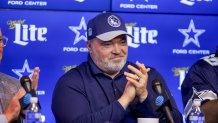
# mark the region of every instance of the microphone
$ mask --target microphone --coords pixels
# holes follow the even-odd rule
[[[22,76],[24,77],[21,77],[20,81],[21,85],[24,89],[26,91],[26,95],[20,99],[21,108],[24,109],[26,109],[30,103],[30,98],[32,97],[36,97],[36,95],[35,91],[32,87],[31,79],[27,76]]]
[[[155,107],[157,107],[156,111],[160,112],[165,114],[167,119],[170,123],[175,123],[171,113],[171,110],[170,109],[172,108],[169,100],[164,92],[166,92],[162,89],[162,85],[159,80],[153,80],[152,85],[153,90],[154,90],[158,95],[155,100]]]
[[[21,76],[20,82],[22,86],[25,90],[26,92],[30,92],[32,89],[32,84],[30,78],[27,76],[23,76],[22,78]]]

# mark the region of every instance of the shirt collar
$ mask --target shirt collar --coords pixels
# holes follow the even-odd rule
[[[88,56],[88,62],[91,68],[91,70],[95,75],[98,74],[102,73],[104,72],[100,70],[94,62],[90,56],[89,54]]]

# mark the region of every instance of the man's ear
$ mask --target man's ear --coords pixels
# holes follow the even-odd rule
[[[91,42],[89,39],[87,42],[86,40],[86,45],[90,54],[92,51]]]

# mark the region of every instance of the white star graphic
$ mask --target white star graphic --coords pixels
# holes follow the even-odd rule
[[[19,80],[22,76],[27,75],[29,75],[27,76],[32,77],[33,72],[34,70],[29,68],[28,62],[26,58],[25,61],[23,65],[23,68],[21,69],[12,69],[12,70],[15,74],[19,76]]]
[[[74,44],[73,42],[74,45],[78,43],[78,42],[82,40],[86,41],[87,39],[86,34],[87,36],[87,31],[86,33],[87,28],[86,23],[84,17],[82,17],[80,23],[78,27],[76,26],[69,26],[69,29],[73,31],[76,35],[75,39],[74,40]],[[84,31],[86,32],[85,35],[80,35],[81,30],[80,32],[80,30],[83,28]]]
[[[198,36],[199,36],[206,31],[203,29],[196,29],[194,24],[193,20],[191,20],[189,25],[188,29],[178,29],[178,31],[182,33],[185,37],[184,44],[183,42],[183,47],[187,46],[188,44],[192,42],[193,43],[198,47],[200,47],[200,42],[199,44]]]
[[[74,1],[80,2],[84,2],[86,0],[76,0]]]

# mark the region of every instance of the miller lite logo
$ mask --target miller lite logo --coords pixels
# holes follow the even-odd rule
[[[31,25],[23,24],[14,24],[15,30],[15,40],[13,42],[16,44],[23,45],[21,46],[26,46],[29,42],[30,41],[34,42],[35,41],[46,42],[47,40],[46,36],[47,32],[47,28],[45,27],[36,27],[36,25],[30,24]]]
[[[158,43],[157,38],[158,34],[158,30],[154,29],[149,29],[146,27],[140,27],[136,26],[135,27],[136,23],[129,23],[131,24],[126,24],[127,32],[135,38],[133,38],[127,37],[127,41],[129,46],[133,48],[137,48],[141,45],[139,44],[156,44]]]

